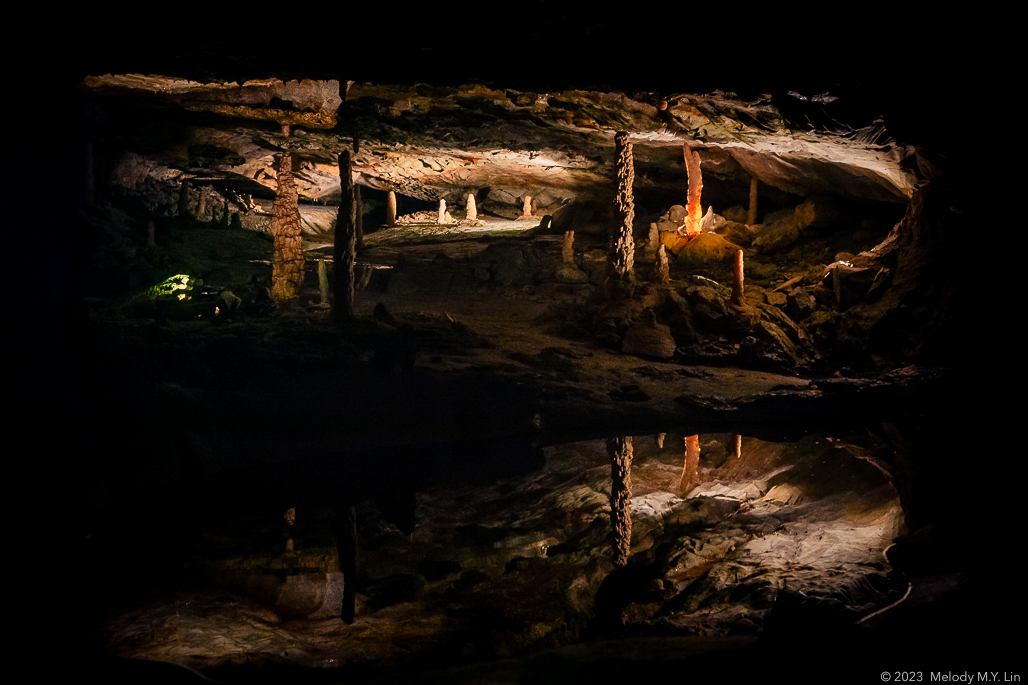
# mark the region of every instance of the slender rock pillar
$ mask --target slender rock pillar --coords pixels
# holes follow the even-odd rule
[[[742,436],[737,433],[734,437],[734,449],[733,453],[735,458],[741,458],[742,444]]]
[[[477,220],[477,208],[474,193],[469,193],[466,203],[466,219],[470,221]]]
[[[440,224],[446,224],[446,203],[444,199],[439,199],[439,205],[437,223]]]
[[[291,170],[291,153],[285,152],[279,155],[277,177],[278,183],[271,222],[271,231],[274,238],[273,258],[272,299],[281,302],[298,298],[303,281],[305,260],[302,248],[302,235],[297,192]]]
[[[758,179],[751,175],[749,199],[749,206],[747,216],[747,225],[753,225],[757,223],[758,199]]]
[[[390,190],[387,197],[386,216],[386,226],[394,226],[396,223],[397,208],[395,191]]]
[[[607,295],[609,299],[619,300],[629,298],[634,288],[634,239],[633,235],[634,209],[633,189],[634,175],[633,152],[628,133],[623,131],[615,134],[615,142],[617,154],[617,171],[618,187],[615,204],[619,225],[612,231],[608,251],[608,262]]]
[[[734,260],[733,271],[733,282],[731,294],[731,303],[741,306],[745,304],[744,293],[744,275],[743,250],[737,250]]]
[[[622,567],[626,565],[630,554],[631,536],[631,519],[630,510],[631,488],[631,465],[633,454],[632,437],[607,438],[606,447],[611,460],[612,474],[612,484],[610,497],[611,519],[613,530],[613,562],[615,566]]]
[[[523,202],[523,216],[527,217],[531,217],[533,215],[532,206],[532,199],[530,195],[526,195]]]
[[[562,246],[562,262],[574,264],[574,252],[573,248],[574,238],[574,231],[565,231]]]
[[[350,150],[343,150],[339,156],[339,163],[341,186],[341,196],[336,225],[334,248],[334,289],[333,318],[338,322],[350,320],[354,315],[356,232],[356,216],[352,175],[352,158]]]

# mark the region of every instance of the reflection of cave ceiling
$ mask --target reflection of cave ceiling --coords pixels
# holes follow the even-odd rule
[[[904,162],[910,151],[892,140],[880,119],[858,130],[827,117],[828,98],[813,102],[796,93],[787,94],[788,117],[769,95],[745,103],[732,93],[664,96],[571,90],[551,93],[493,89],[479,84],[458,87],[394,86],[352,83],[344,94],[338,81],[200,83],[163,76],[107,76],[85,78],[83,91],[101,104],[132,103],[148,115],[181,122],[176,138],[123,158],[114,182],[130,188],[145,177],[199,176],[244,189],[257,183],[274,189],[273,154],[286,147],[301,154],[300,191],[307,199],[328,199],[339,190],[337,154],[360,138],[354,169],[360,184],[427,200],[463,198],[469,190],[492,189],[495,197],[520,198],[529,193],[543,205],[608,192],[613,172],[613,133],[628,130],[635,146],[636,192],[659,191],[684,192],[686,178],[681,149],[686,140],[701,149],[706,178],[746,186],[752,175],[765,185],[796,195],[832,195],[859,201],[904,202],[909,196],[916,179]],[[198,144],[220,150],[220,159],[196,160]],[[292,125],[288,139],[279,124]]]

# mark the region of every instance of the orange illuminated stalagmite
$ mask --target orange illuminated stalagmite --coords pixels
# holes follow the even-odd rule
[[[688,177],[687,214],[684,227],[684,232],[688,237],[700,232],[702,217],[701,199],[702,187],[702,178],[700,158],[697,152],[691,149],[688,144],[683,144],[683,150]]]

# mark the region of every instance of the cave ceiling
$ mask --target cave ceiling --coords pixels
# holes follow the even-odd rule
[[[614,175],[614,132],[629,131],[636,161],[636,193],[685,194],[687,179],[681,147],[686,143],[701,150],[705,183],[747,187],[752,176],[766,187],[797,196],[825,195],[863,202],[905,203],[917,180],[911,161],[912,148],[893,139],[882,118],[866,117],[862,126],[844,123],[833,117],[833,95],[806,96],[796,92],[758,94],[748,100],[732,92],[686,93],[570,89],[553,91],[511,89],[479,84],[440,86],[301,79],[198,82],[178,77],[134,74],[103,74],[84,77],[79,90],[86,102],[85,129],[101,145],[115,140],[118,154],[113,182],[131,191],[148,179],[198,178],[253,194],[269,194],[275,187],[274,154],[287,148],[300,158],[298,180],[302,200],[331,202],[339,197],[338,154],[359,141],[354,167],[358,184],[431,201],[442,199],[454,202],[485,188],[513,204],[528,194],[550,207],[574,199],[607,197]],[[120,118],[110,112],[128,106],[133,115]]]

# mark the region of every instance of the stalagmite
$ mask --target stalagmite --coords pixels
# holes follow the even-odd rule
[[[472,221],[477,219],[477,208],[474,193],[469,193],[466,203],[466,219]]]
[[[523,202],[523,216],[527,217],[531,217],[533,215],[532,206],[532,199],[530,195],[526,195]]]
[[[655,262],[654,279],[658,284],[665,285],[670,282],[669,265],[665,247],[662,243],[658,248]]]
[[[339,164],[341,188],[340,205],[336,225],[334,249],[334,289],[333,318],[339,322],[351,319],[354,315],[354,300],[355,286],[354,282],[356,243],[356,220],[352,173],[352,159],[350,150],[343,150],[339,156]]]
[[[396,195],[394,191],[390,190],[387,197],[386,216],[386,226],[394,226],[396,222],[397,208],[396,199]]]
[[[656,435],[656,443],[658,447],[662,449],[664,445],[664,442],[666,437],[666,433],[660,433]]]
[[[611,516],[613,531],[613,565],[618,566],[626,566],[630,554],[631,536],[631,518],[630,511],[631,489],[631,465],[633,454],[632,437],[607,438],[606,447],[611,460],[612,483],[610,496]]]
[[[201,221],[204,221],[207,210],[206,199],[204,191],[204,186],[201,185],[198,190],[198,196],[197,209],[195,218]]]
[[[743,254],[743,250],[737,250],[735,256],[733,268],[733,282],[731,294],[731,302],[736,305],[742,306],[745,302],[744,297],[744,275]]]
[[[355,246],[358,251],[364,248],[363,230],[363,211],[360,185],[354,184],[354,193],[355,217],[356,221],[355,226]]]
[[[747,225],[753,225],[757,223],[758,195],[758,179],[751,175],[749,199],[749,206],[747,216]]]
[[[180,187],[178,207],[178,216],[181,218],[191,218],[189,211],[189,198],[191,182],[187,179],[182,181]]]
[[[697,476],[700,451],[698,439],[698,435],[694,435],[685,437],[685,461],[681,480],[679,490],[683,495],[687,494]]]
[[[741,458],[742,436],[737,433],[734,437],[734,451],[733,453],[735,458]]]
[[[327,265],[324,258],[320,258],[318,262],[319,291],[320,295],[320,304],[324,306],[329,304],[329,283]]]
[[[302,235],[297,192],[291,171],[291,153],[285,152],[278,156],[277,190],[272,212],[271,229],[274,239],[273,258],[272,299],[281,302],[297,298],[300,293],[304,275],[304,256],[302,248]]]
[[[574,252],[573,248],[574,236],[574,231],[566,231],[562,243],[562,261],[565,263],[574,263]]]
[[[440,199],[439,202],[438,216],[437,223],[440,224],[446,224],[446,203],[444,199]]]
[[[334,522],[338,564],[338,569],[343,575],[343,600],[341,610],[341,619],[348,624],[352,624],[355,616],[356,582],[358,567],[358,537],[355,510],[351,503],[345,502],[336,509]]]
[[[684,230],[687,235],[693,235],[700,232],[702,220],[701,196],[702,192],[702,181],[701,162],[698,153],[690,148],[687,143],[683,145],[683,150],[688,177],[687,211]]]
[[[619,225],[612,231],[608,251],[608,262],[607,295],[608,299],[621,300],[631,296],[634,286],[634,240],[633,236],[634,208],[633,192],[634,170],[632,147],[627,132],[621,131],[614,136],[617,154],[617,170],[618,188],[615,200],[616,213]]]
[[[659,246],[661,245],[659,231],[658,227],[656,223],[651,223],[648,238],[647,248],[652,259],[656,260]]]
[[[95,177],[93,151],[91,143],[86,143],[85,150],[85,157],[84,170],[85,174],[84,185],[84,202],[87,207],[91,207],[95,205]]]

